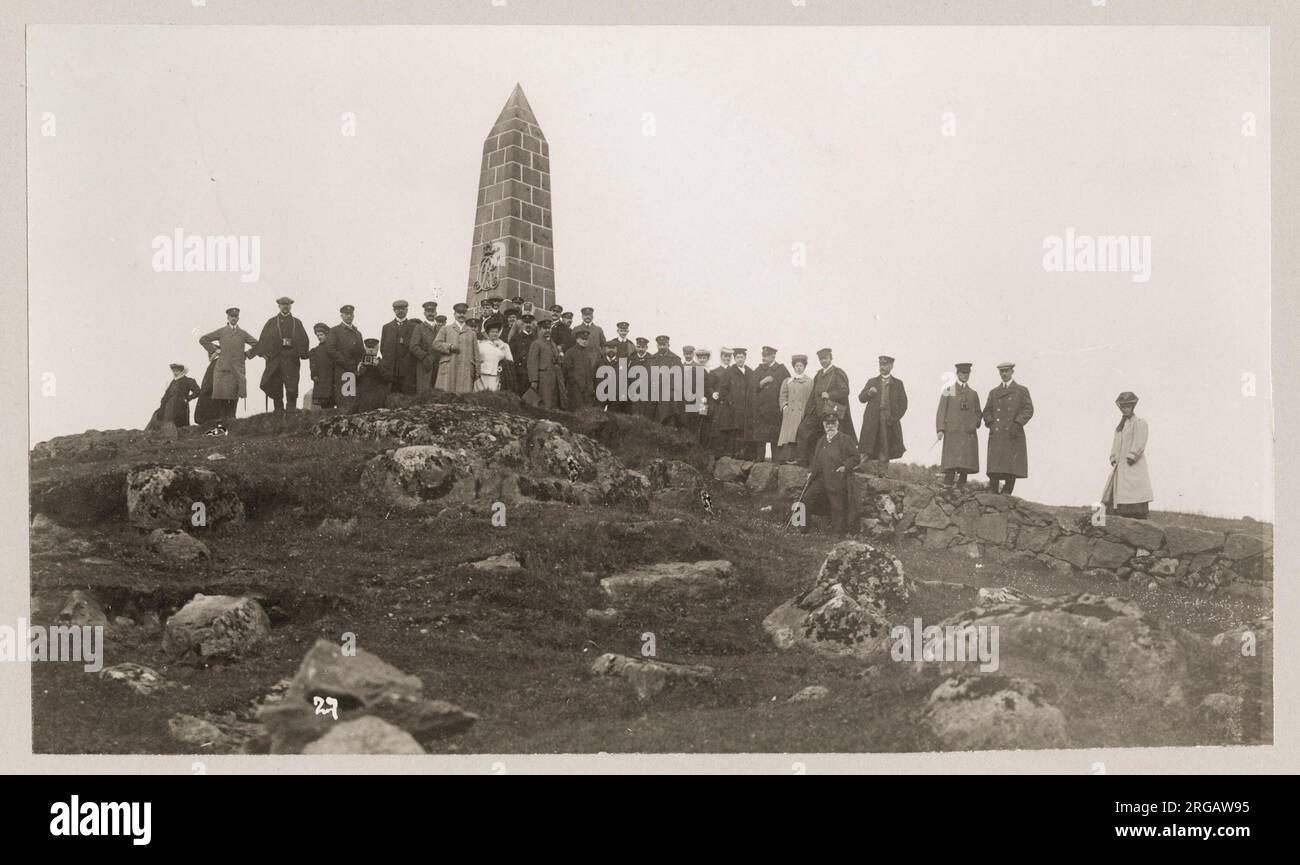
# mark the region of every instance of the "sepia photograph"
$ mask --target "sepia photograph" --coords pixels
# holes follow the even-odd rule
[[[1272,121],[1268,25],[1062,26],[1036,23],[800,26],[801,2],[779,4],[778,23],[525,23],[485,0],[478,23],[229,23],[187,0],[165,22],[29,22],[23,34],[27,404],[26,449],[8,495],[27,511],[27,607],[0,621],[0,656],[24,666],[31,756],[127,756],[201,774],[225,756],[254,773],[278,757],[475,757],[474,772],[510,772],[513,756],[552,756],[574,771],[600,772],[608,755],[676,756],[752,755],[778,774],[802,774],[809,755],[923,755],[934,772],[973,752],[995,761],[1052,751],[1084,774],[1107,774],[1105,751],[1212,747],[1230,761],[1274,745],[1275,475]],[[1081,17],[1107,25],[1105,3],[1082,1]]]

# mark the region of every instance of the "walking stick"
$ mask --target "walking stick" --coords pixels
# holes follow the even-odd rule
[[[801,503],[805,495],[811,479],[811,473],[810,471],[795,503]],[[792,505],[791,512],[782,531],[789,531],[793,526],[794,510]]]

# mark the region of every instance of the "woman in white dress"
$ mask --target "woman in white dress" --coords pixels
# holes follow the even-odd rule
[[[475,384],[475,389],[482,391],[496,391],[502,389],[500,376],[503,362],[508,369],[513,369],[513,357],[509,345],[500,338],[504,324],[501,318],[494,316],[484,322],[483,335],[478,344],[481,359],[478,379]]]

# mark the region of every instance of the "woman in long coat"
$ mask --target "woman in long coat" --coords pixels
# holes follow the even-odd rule
[[[786,462],[797,462],[796,452],[798,429],[803,419],[804,413],[812,387],[812,379],[806,375],[807,355],[795,355],[791,358],[794,375],[781,381],[779,396],[779,403],[781,414],[781,421],[778,438],[778,447],[781,451],[780,459]]]
[[[203,377],[194,413],[194,424],[202,425],[218,421],[223,417],[224,403],[217,403],[213,397],[213,383],[216,365],[219,358],[219,352],[214,351],[209,357],[209,361]]]
[[[213,388],[213,399],[227,401],[231,404],[227,415],[234,416],[233,403],[247,396],[247,386],[245,366],[246,358],[252,355],[245,352],[245,346],[256,347],[258,340],[238,326],[239,309],[227,309],[228,324],[199,338],[200,345],[210,354],[214,347],[220,347],[220,354],[214,371]]]
[[[199,397],[200,387],[194,379],[188,376],[186,368],[180,364],[171,364],[173,379],[168,385],[162,397],[159,408],[155,411],[146,427],[146,431],[154,431],[161,430],[168,424],[178,427],[185,427],[189,425],[189,401]]]
[[[1114,433],[1110,455],[1110,463],[1113,468],[1102,497],[1108,514],[1145,519],[1148,515],[1148,506],[1153,497],[1145,451],[1148,438],[1148,423],[1133,413],[1138,399],[1132,392],[1125,391],[1115,400],[1123,415]]]

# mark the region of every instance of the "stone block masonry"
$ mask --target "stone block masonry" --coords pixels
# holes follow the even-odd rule
[[[552,231],[552,208],[549,147],[521,87],[517,84],[484,142],[469,267],[467,301],[472,307],[491,297],[511,298],[517,295],[543,308],[556,301]]]

